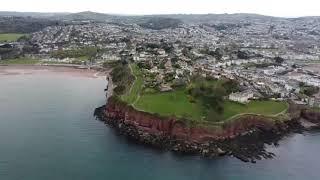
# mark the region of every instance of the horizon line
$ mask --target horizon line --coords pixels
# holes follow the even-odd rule
[[[0,12],[17,13],[30,13],[49,14],[74,14],[87,12],[103,14],[107,15],[124,16],[152,16],[171,15],[233,15],[240,14],[257,15],[270,17],[281,18],[294,18],[313,17],[320,17],[320,15],[315,15],[295,16],[282,16],[270,15],[255,13],[245,12],[241,12],[227,13],[229,12],[223,13],[215,13],[211,12],[205,13],[178,13],[180,12],[174,13],[159,13],[151,14],[145,13],[147,14],[135,13],[128,14],[122,13],[103,12],[88,10],[74,12],[62,11],[25,11],[5,10],[0,10]]]

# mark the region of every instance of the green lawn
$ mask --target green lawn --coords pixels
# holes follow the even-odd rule
[[[57,61],[41,61],[42,64],[68,64],[68,63]]]
[[[204,115],[204,111],[205,109],[198,103],[193,103],[189,102],[189,100],[184,90],[177,90],[175,91],[162,93],[150,94],[146,94],[141,96],[139,100],[135,103],[135,107],[141,110],[142,110],[153,113],[157,113],[164,116],[170,116],[174,115],[178,117],[185,117],[190,118],[194,120],[201,120]]]
[[[287,109],[288,106],[286,102],[281,102],[273,101],[269,100],[271,101],[252,101],[247,104],[246,105],[234,102],[228,101],[227,100],[224,104],[224,112],[223,119],[228,119],[238,114],[242,114],[249,113],[264,115],[269,116],[275,115],[282,112]]]
[[[12,33],[8,33],[6,34],[0,34],[0,42],[11,42],[16,41],[21,37],[25,35],[25,34]]]
[[[25,58],[18,58],[16,59],[2,60],[1,59],[0,64],[21,64],[28,65],[35,64],[40,62],[41,61],[37,59]]]
[[[205,115],[206,109],[199,103],[193,103],[189,102],[188,96],[186,95],[184,90],[177,90],[177,91],[162,93],[148,94],[141,96],[139,100],[135,103],[135,107],[141,110],[166,116],[174,115],[178,117],[188,117],[194,120],[201,120]],[[228,101],[224,102],[224,112],[221,120],[226,120],[237,115],[242,114],[247,114],[249,113],[270,116],[273,116],[286,110],[288,106],[286,102],[266,101],[252,101],[246,105]]]
[[[77,58],[75,58],[81,61],[88,61],[89,60],[89,56],[81,56]]]

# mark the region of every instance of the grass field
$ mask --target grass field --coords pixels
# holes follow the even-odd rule
[[[163,93],[149,94],[141,96],[139,100],[134,104],[138,109],[143,110],[148,112],[157,113],[165,116],[174,115],[178,117],[188,117],[194,120],[202,120],[206,113],[206,109],[199,103],[190,103],[188,97],[183,90],[179,90],[171,92]],[[278,114],[282,112],[287,109],[287,102],[265,101],[252,101],[246,105],[228,101],[224,102],[224,110],[221,121],[227,120],[237,115],[244,114],[256,114],[269,116],[273,116]]]
[[[16,41],[21,37],[25,35],[25,34],[9,33],[5,34],[0,34],[0,42],[11,42]]]
[[[189,100],[184,90],[175,90],[177,91],[169,92],[152,94],[148,94],[141,96],[139,100],[135,103],[135,107],[141,110],[147,111],[148,112],[157,113],[164,116],[171,116],[173,115],[179,117],[184,117],[189,118],[195,120],[201,120],[205,113],[205,109],[198,103],[193,103],[189,102]]]
[[[247,104],[246,105],[234,102],[228,101],[227,100],[224,104],[224,110],[223,119],[228,119],[238,114],[243,114],[250,113],[264,115],[269,116],[276,115],[282,112],[287,109],[288,106],[286,102],[281,102],[273,101],[269,100],[271,101],[252,101]]]
[[[0,64],[21,64],[28,65],[35,64],[40,62],[41,61],[37,59],[25,58],[18,58],[16,59],[2,60],[1,59]]]

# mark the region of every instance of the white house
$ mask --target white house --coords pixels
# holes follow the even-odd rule
[[[249,91],[245,91],[243,92],[239,92],[233,93],[229,95],[229,100],[242,103],[248,103],[250,98],[253,98],[254,95],[253,92]]]

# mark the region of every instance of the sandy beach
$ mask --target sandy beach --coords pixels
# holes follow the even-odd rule
[[[9,65],[7,66],[0,66],[0,75],[22,75],[39,74],[37,73],[46,74],[54,74],[65,75],[78,76],[92,78],[104,77],[109,73],[107,72],[103,72],[91,69],[83,69],[71,67],[55,66],[50,66],[30,65]]]

